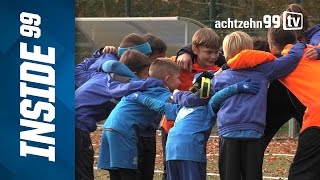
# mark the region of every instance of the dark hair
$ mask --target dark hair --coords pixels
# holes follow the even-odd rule
[[[121,42],[119,47],[124,48],[126,48],[139,45],[146,43],[147,43],[146,39],[140,35],[136,33],[131,33],[129,34],[123,38],[122,42]]]
[[[285,30],[281,27],[277,28],[271,27],[268,31],[268,36],[271,41],[271,43],[270,45],[275,47],[279,50],[281,50],[288,44],[295,44],[297,40],[295,31],[289,30]]]
[[[143,70],[147,67],[150,67],[152,61],[146,56],[140,52],[136,50],[132,49],[129,49],[122,55],[119,61],[120,62],[124,64],[133,72],[139,73],[139,72]]]
[[[255,50],[259,50],[263,51],[270,52],[269,45],[266,37],[264,37],[252,36],[253,44],[253,49]]]
[[[301,31],[306,31],[309,27],[309,19],[307,11],[306,11],[302,5],[298,4],[289,4],[286,10],[286,11],[291,12],[301,13],[303,17],[303,24],[302,28],[303,27]]]
[[[143,36],[150,45],[152,50],[152,54],[155,53],[165,53],[167,50],[167,46],[163,40],[162,40],[157,36],[150,33],[148,33],[144,35]]]
[[[302,33],[308,29],[310,25],[309,24],[309,19],[307,11],[306,11],[302,5],[298,4],[289,4],[286,10],[286,11],[290,12],[301,13],[303,17],[303,25],[300,24],[298,25],[303,27],[302,28],[301,30],[295,30],[295,31],[297,34],[297,39],[301,41],[304,39],[304,34]],[[297,15],[292,15],[293,17],[297,17]]]

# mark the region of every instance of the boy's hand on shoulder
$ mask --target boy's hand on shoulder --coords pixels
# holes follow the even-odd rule
[[[309,60],[314,60],[318,59],[319,61],[320,57],[320,49],[318,48],[312,48],[308,50],[305,54],[305,58]]]
[[[258,93],[260,88],[259,89],[259,84],[256,82],[251,82],[251,79],[249,78],[246,79],[236,84],[237,88],[238,91],[243,93],[247,93],[256,94]]]
[[[190,71],[191,73],[192,69],[192,58],[190,54],[186,53],[179,55],[176,60],[176,62],[180,67],[182,69],[186,69]]]
[[[103,50],[102,49],[102,53],[106,53],[113,54],[117,53],[117,49],[113,46],[105,46]]]

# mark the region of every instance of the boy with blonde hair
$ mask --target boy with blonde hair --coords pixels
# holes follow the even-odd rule
[[[158,113],[143,106],[137,103],[132,102],[122,98],[121,100],[113,110],[104,124],[103,127],[98,167],[102,169],[107,169],[110,173],[110,179],[138,179],[138,145],[139,133],[150,127],[153,121],[160,122],[161,118]],[[149,71],[150,78],[151,77],[159,79],[163,82],[163,87],[150,88],[142,92],[142,94],[155,97],[159,100],[164,101],[168,100],[174,90],[179,86],[180,82],[179,78],[180,74],[180,69],[171,59],[157,59],[152,62]]]
[[[253,48],[253,41],[251,37],[247,34],[245,32],[237,31],[236,31],[226,36],[223,41],[223,48],[224,54],[227,60],[231,59],[233,57],[237,54],[241,52],[243,50],[247,50],[245,49],[252,50]]]
[[[257,95],[245,94],[237,94],[229,98],[221,104],[220,109],[217,114],[218,133],[220,137],[219,142],[219,168],[220,178],[223,180],[245,179],[250,180],[262,179],[262,165],[263,161],[262,138],[265,126],[266,102],[268,85],[271,81],[284,76],[292,72],[297,65],[303,53],[305,46],[303,43],[297,43],[290,51],[287,56],[249,68],[237,70],[228,69],[223,71],[217,76],[211,80],[211,95],[215,93],[227,86],[245,80],[243,79],[249,78],[253,81],[259,82],[260,89]],[[252,50],[253,46],[251,37],[247,34],[240,31],[236,31],[226,36],[223,41],[223,49],[227,60],[231,62],[238,60],[237,65],[243,66],[242,62],[246,60],[251,61],[259,61],[263,62],[266,58],[271,59],[275,58],[265,52]],[[177,103],[184,105],[202,105],[208,101],[202,100],[197,96],[186,92],[178,92],[173,96]]]

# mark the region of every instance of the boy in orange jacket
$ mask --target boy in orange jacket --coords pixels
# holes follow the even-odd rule
[[[307,60],[304,56],[294,71],[287,76],[279,80],[301,101],[301,102],[306,108],[299,137],[297,150],[289,171],[289,180],[298,179],[318,179],[320,176],[320,97],[320,83],[319,79],[320,71],[320,61],[312,60]],[[286,34],[291,33],[290,31],[286,31],[281,28],[275,29],[273,28],[268,31],[268,40],[271,51],[278,51],[283,48],[283,44],[287,44]],[[285,54],[289,51],[285,48],[282,54]]]

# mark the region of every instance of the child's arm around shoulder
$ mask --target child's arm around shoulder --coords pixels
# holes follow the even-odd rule
[[[175,120],[178,112],[181,106],[167,102],[155,99],[156,98],[149,97],[140,92],[135,92],[125,97],[125,99],[131,101],[139,103],[145,106],[150,109],[154,110],[162,114],[164,114],[170,119]]]
[[[249,78],[235,84],[229,86],[219,91],[212,96],[209,101],[209,104],[215,112],[217,112],[221,103],[222,103],[227,99],[232,96],[239,93],[244,93],[257,94],[260,88],[259,89],[259,84],[256,82],[251,82]]]
[[[137,91],[147,90],[145,89],[153,87],[162,86],[163,84],[164,83],[160,80],[159,79],[150,77],[145,80],[137,80],[135,81],[131,80],[130,82],[126,83],[121,82],[113,80],[112,80],[110,76],[110,79],[106,88],[107,88],[108,91],[112,98],[120,98],[127,95]]]
[[[126,76],[132,78],[138,78],[126,65],[116,60],[109,60],[105,62],[104,62],[101,67],[102,70],[107,73],[114,73],[122,76]]]
[[[304,48],[305,50],[306,46],[304,43],[299,42],[295,44],[286,55],[278,58],[274,60],[274,70],[272,74],[271,80],[278,79],[292,72],[296,67],[300,61],[304,53]]]
[[[209,99],[204,99],[200,98],[199,92],[195,94],[189,91],[175,91],[173,94],[173,99],[176,103],[180,105],[189,107],[192,106],[201,106],[207,104]]]
[[[190,72],[192,71],[193,61],[195,57],[195,55],[192,51],[192,44],[188,44],[179,49],[176,55],[176,62],[182,69],[186,69],[190,71]]]

